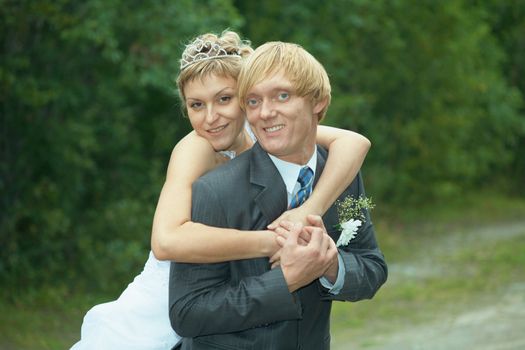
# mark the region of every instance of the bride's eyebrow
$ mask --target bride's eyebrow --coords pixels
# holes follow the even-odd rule
[[[215,96],[222,94],[227,90],[235,90],[235,88],[233,87],[228,86],[226,87],[225,87],[216,93]]]
[[[225,91],[226,90],[235,90],[235,87],[231,86],[227,86],[223,88],[216,93],[219,94]]]

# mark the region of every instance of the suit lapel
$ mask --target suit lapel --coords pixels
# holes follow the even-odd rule
[[[283,181],[278,171],[266,152],[261,147],[257,142],[252,148],[250,163],[250,182],[255,185],[259,192],[253,199],[269,223],[276,219],[280,214],[286,210],[287,206],[287,192]]]
[[[323,219],[327,232],[336,242],[339,236],[339,231],[336,226],[338,222],[338,216],[335,204],[331,206],[323,216]],[[314,181],[314,188],[316,184],[323,171],[328,155],[327,151],[318,145],[317,150],[318,148],[317,166],[316,173]]]
[[[250,164],[250,182],[255,185],[259,192],[254,198],[255,202],[268,221],[271,222],[287,209],[287,196],[286,188],[278,171],[266,152],[261,147],[257,142],[252,149]],[[317,183],[323,171],[326,162],[327,152],[322,147],[317,147],[318,152],[316,174],[314,180],[314,188]]]
[[[317,146],[317,161],[315,175],[313,186],[315,187],[324,169],[324,168],[326,161],[327,153],[325,149],[319,146]]]

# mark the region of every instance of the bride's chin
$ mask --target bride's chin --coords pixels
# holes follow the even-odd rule
[[[224,151],[228,150],[231,146],[231,142],[227,142],[227,141],[222,140],[220,141],[210,142],[210,143],[215,151],[217,152]]]

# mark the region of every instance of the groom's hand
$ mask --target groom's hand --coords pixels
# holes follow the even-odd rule
[[[272,269],[280,266],[280,261],[282,249],[286,241],[290,235],[290,231],[292,230],[294,223],[288,220],[280,221],[278,225],[274,226],[273,231],[276,235],[276,243],[280,248],[270,257],[269,261]],[[298,241],[299,245],[307,245],[310,240],[310,233],[303,229],[299,234]]]
[[[339,267],[339,260],[336,253],[331,265],[328,268],[323,275],[326,278],[333,284],[337,279]],[[321,228],[327,236],[327,232],[324,223],[321,216],[315,215],[307,215],[307,221],[311,226]],[[334,241],[329,236],[330,240],[330,249],[335,249],[337,254],[337,248]],[[305,228],[308,230],[308,227]]]
[[[305,245],[298,244],[299,236],[303,228],[302,224],[294,224],[290,231],[281,251],[281,258],[280,263],[289,291],[292,292],[310,283],[324,274],[333,264],[334,259],[337,260],[337,250],[331,239],[322,228],[314,226],[306,228],[310,235],[310,241]]]

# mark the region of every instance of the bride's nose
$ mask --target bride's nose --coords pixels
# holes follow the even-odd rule
[[[209,124],[213,124],[218,118],[218,114],[216,110],[213,105],[209,105],[207,108],[206,113],[206,122]]]

